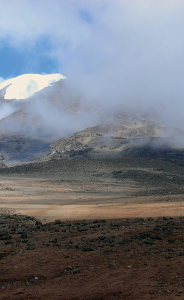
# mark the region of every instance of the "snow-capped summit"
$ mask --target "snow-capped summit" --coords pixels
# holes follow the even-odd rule
[[[0,90],[1,90],[6,87],[7,87],[4,99],[8,100],[11,99],[21,100],[22,99],[26,99],[33,95],[34,93],[39,91],[48,86],[49,86],[53,85],[51,84],[62,79],[65,79],[66,77],[58,73],[56,74],[49,74],[45,75],[35,74],[27,74],[21,75],[11,79],[7,80],[0,84]]]

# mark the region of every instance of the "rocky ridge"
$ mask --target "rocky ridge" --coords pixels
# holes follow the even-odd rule
[[[165,127],[157,121],[148,119],[143,117],[137,117],[133,115],[124,115],[123,113],[114,115],[112,120],[108,121],[106,116],[102,117],[101,123],[96,126],[88,128],[69,137],[60,139],[50,145],[50,151],[46,156],[41,158],[41,160],[46,160],[56,158],[56,159],[80,157],[97,158],[114,158],[123,157],[127,150],[131,149],[135,146],[155,144],[157,143],[156,139],[159,139]]]

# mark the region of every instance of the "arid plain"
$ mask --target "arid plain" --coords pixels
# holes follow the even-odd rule
[[[0,278],[0,299],[71,299],[111,300],[116,299],[177,299],[183,295],[183,262],[184,194],[184,166],[181,157],[173,151],[168,158],[147,159],[143,158],[133,158],[93,159],[85,158],[50,160],[0,169],[0,264],[1,269]]]
[[[69,160],[60,160],[23,165],[5,169],[1,169],[0,182],[1,196],[0,203],[1,211],[9,211],[13,213],[27,214],[38,218],[45,222],[54,220],[58,218],[67,220],[105,218],[151,217],[166,216],[176,216],[182,214],[183,206],[183,185],[184,179],[183,172],[184,166],[178,165],[178,161],[135,159],[73,159]]]

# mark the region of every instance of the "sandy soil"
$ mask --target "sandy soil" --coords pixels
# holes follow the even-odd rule
[[[62,220],[91,219],[97,218],[100,219],[122,218],[143,217],[176,216],[184,215],[184,195],[137,196],[130,196],[131,192],[135,193],[136,186],[129,184],[115,183],[107,183],[105,179],[97,182],[88,182],[81,180],[67,180],[42,178],[4,177],[0,176],[0,212],[7,212],[30,215],[38,218],[43,222],[53,221],[58,218]]]

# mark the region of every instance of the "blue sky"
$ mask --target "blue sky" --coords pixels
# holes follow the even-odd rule
[[[33,73],[46,74],[62,72],[62,66],[72,59],[72,61],[78,49],[73,49],[73,37],[70,36],[75,26],[79,26],[80,21],[85,27],[85,24],[93,24],[93,16],[89,9],[84,5],[76,5],[75,11],[72,11],[70,4],[66,9],[66,19],[68,14],[70,19],[68,29],[66,26],[64,33],[61,29],[61,36],[58,41],[59,31],[57,27],[55,33],[53,33],[54,28],[45,26],[38,23],[38,28],[35,28],[33,24],[34,20],[34,8],[36,12],[38,21],[44,17],[47,23],[47,17],[49,22],[54,22],[55,17],[50,14],[50,8],[55,4],[50,0],[43,2],[42,0],[35,2],[35,0],[32,1],[32,10],[33,19],[25,18],[29,15],[30,1],[28,0],[24,0],[24,6],[22,7],[22,1],[20,0],[15,1],[8,0],[6,4],[1,3],[2,9],[4,5],[6,9],[6,20],[13,19],[11,24],[1,24],[4,29],[5,33],[3,37],[0,36],[0,78],[5,78],[5,79],[28,73]],[[65,16],[65,2],[55,0],[57,13],[62,9]],[[56,21],[57,25],[62,26],[64,22],[59,20],[60,15],[56,16]],[[46,5],[46,17],[42,7],[38,3]],[[21,9],[17,13],[17,19],[15,16],[17,7]],[[84,57],[83,67],[85,68],[87,64]],[[15,14],[12,15],[11,7],[15,10]],[[14,25],[18,27],[14,32]],[[62,61],[60,58],[60,54],[57,52],[61,52]],[[71,13],[67,10],[71,8]],[[73,16],[75,20],[70,20]],[[37,9],[35,9],[36,3],[37,3]],[[7,25],[8,29],[6,31],[6,25]],[[26,33],[26,27],[28,28]],[[16,36],[18,37],[16,42]]]
[[[4,78],[15,77],[27,73],[36,73],[40,74],[47,73],[45,74],[55,73],[59,73],[59,65],[57,59],[51,57],[50,53],[52,46],[47,37],[41,37],[30,47],[16,47],[10,44],[8,40],[2,40],[0,46],[0,76]]]

